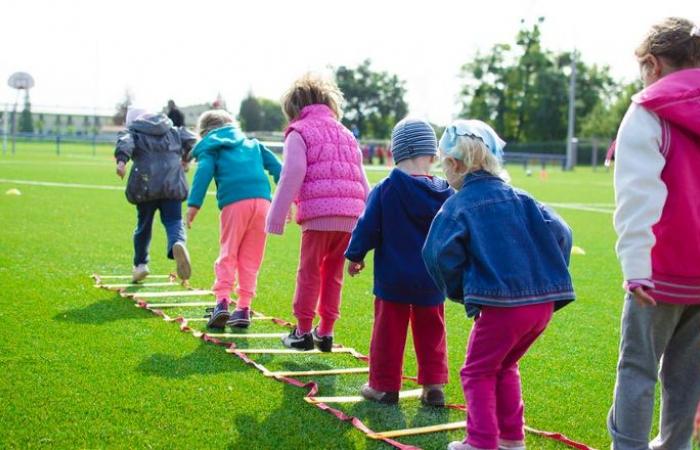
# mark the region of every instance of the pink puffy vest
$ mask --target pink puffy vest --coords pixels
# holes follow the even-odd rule
[[[364,210],[366,198],[363,183],[364,176],[361,161],[361,154],[357,142],[351,132],[337,121],[331,109],[324,105],[317,104],[303,108],[299,117],[288,126],[286,133],[297,131],[302,137],[306,145],[307,171],[296,203],[298,204],[297,222],[302,223],[308,220],[323,217],[359,217]]]

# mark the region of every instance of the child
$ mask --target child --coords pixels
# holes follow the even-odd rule
[[[126,117],[127,129],[119,134],[114,155],[117,162],[117,175],[123,179],[129,159],[133,161],[127,184],[126,193],[127,200],[137,207],[137,227],[134,233],[134,255],[132,276],[134,284],[148,277],[149,249],[155,212],[160,210],[160,218],[166,230],[168,242],[167,255],[169,259],[175,259],[178,277],[184,281],[190,279],[191,269],[189,257],[185,244],[186,236],[182,218],[181,203],[187,198],[188,188],[184,173],[189,157],[189,152],[195,142],[195,136],[184,128],[176,128],[164,114],[148,114],[144,109],[129,107]]]
[[[613,221],[618,234],[617,251],[628,293],[623,306],[620,351],[613,404],[607,421],[614,449],[690,449],[694,413],[700,399],[700,200],[700,179],[697,174],[700,163],[700,28],[688,20],[670,17],[653,27],[636,52],[645,89],[634,97],[618,132],[614,181],[617,207]],[[659,435],[650,443],[649,438],[654,410],[655,387],[660,372],[662,393]]]
[[[421,251],[433,218],[444,202],[454,192],[444,180],[430,175],[431,166],[435,162],[437,153],[437,139],[431,126],[425,121],[407,118],[397,124],[392,133],[392,139],[396,168],[370,192],[366,208],[353,232],[349,247],[345,254],[348,261],[348,272],[352,277],[364,269],[364,257],[374,248],[374,270],[375,318],[370,349],[370,366],[369,383],[362,386],[361,393],[366,399],[389,404],[397,403],[402,380],[402,367],[407,328],[410,321],[418,364],[418,383],[424,386],[421,401],[426,405],[443,406],[445,402],[442,387],[448,380],[444,310],[444,296],[431,279],[421,257]]]
[[[265,171],[272,175],[276,183],[280,178],[281,164],[273,153],[255,139],[249,139],[235,126],[233,118],[224,110],[211,110],[203,113],[199,118],[198,129],[202,140],[198,142],[193,151],[197,166],[188,202],[187,221],[190,227],[201,207],[210,183],[213,177],[217,188],[216,195],[220,214],[220,251],[214,267],[216,279],[212,289],[217,301],[207,325],[212,328],[223,328],[226,324],[232,327],[247,328],[250,324],[250,305],[255,294],[259,269],[264,255],[266,236],[264,227],[271,200],[271,191],[269,178]],[[237,279],[236,293],[238,298],[233,314],[229,314],[230,294]]]
[[[475,120],[458,120],[446,129],[439,146],[447,180],[458,192],[445,203],[432,224],[423,251],[424,261],[434,281],[450,299],[464,304],[468,316],[477,317],[470,336],[465,363],[461,371],[462,384],[468,409],[467,422],[467,436],[464,442],[452,442],[448,448],[455,450],[524,449],[523,406],[518,362],[549,323],[553,312],[573,300],[574,296],[568,265],[572,241],[571,232],[565,222],[552,211],[535,200],[528,193],[512,188],[502,179],[500,161],[504,143],[487,124]]]
[[[312,350],[315,344],[321,351],[331,351],[334,325],[339,316],[343,275],[344,254],[350,238],[350,234],[364,208],[369,188],[362,164],[362,154],[352,133],[340,123],[342,94],[333,82],[311,75],[305,75],[294,83],[283,97],[283,109],[290,123],[286,131],[284,147],[284,165],[280,182],[267,221],[267,233],[282,234],[290,206],[294,200],[297,204],[297,221],[302,227],[301,247],[293,309],[297,322],[295,329],[283,339],[283,344],[291,349]],[[318,307],[320,321],[317,328],[311,328]]]

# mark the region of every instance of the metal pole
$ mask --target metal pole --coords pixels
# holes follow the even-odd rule
[[[11,153],[14,157],[15,153],[16,141],[16,117],[17,107],[20,90],[21,89],[17,89],[17,92],[13,108],[11,128],[12,138],[12,142]]]
[[[576,82],[577,72],[576,68],[577,58],[577,52],[575,49],[572,53],[570,86],[569,93],[568,118],[567,143],[566,152],[567,159],[566,169],[572,171],[576,163],[573,153],[573,143],[575,127],[575,111],[576,89]]]
[[[2,152],[5,156],[7,149],[8,130],[9,116],[9,104],[5,103],[4,107],[3,122],[3,139]]]
[[[597,139],[593,138],[592,141],[592,151],[591,160],[592,170],[595,171],[597,170],[598,160],[598,148]]]

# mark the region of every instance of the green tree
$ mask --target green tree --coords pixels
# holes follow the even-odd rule
[[[638,92],[642,89],[642,84],[640,80],[623,86],[620,91],[613,97],[611,97],[612,103],[602,101],[597,104],[586,118],[582,121],[581,128],[581,136],[589,138],[599,138],[611,140],[615,138],[618,129],[624,115],[630,104],[632,95]]]
[[[44,133],[45,121],[44,114],[40,112],[37,119],[34,124],[35,129],[37,133],[42,134]]]
[[[121,102],[117,103],[116,107],[116,111],[113,117],[113,124],[121,126],[125,125],[126,119],[126,115],[128,108],[133,102],[133,94],[131,90],[127,89]]]
[[[357,127],[362,137],[379,138],[388,138],[395,123],[403,118],[408,113],[408,106],[404,99],[406,94],[405,81],[399,79],[397,75],[382,71],[374,71],[371,67],[371,61],[367,59],[355,68],[341,66],[334,70],[337,83],[344,95],[346,103],[344,109],[343,123],[350,128]]]
[[[282,111],[281,106],[279,103],[269,99],[259,98],[258,100],[261,108],[262,118],[261,130],[266,131],[281,131],[285,125],[286,119]]]
[[[25,97],[24,108],[22,112],[21,112],[18,129],[19,132],[28,133],[34,133],[34,125],[31,112],[31,106],[29,98],[29,90],[25,90]]]
[[[242,101],[240,105],[238,119],[244,131],[260,131],[263,120],[263,113],[261,105],[257,98],[254,96],[252,92],[249,92],[246,98]]]

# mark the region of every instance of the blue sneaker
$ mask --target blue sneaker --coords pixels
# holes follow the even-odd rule
[[[204,317],[209,317],[209,321],[207,323],[207,328],[224,328],[226,324],[230,317],[230,314],[228,310],[228,305],[224,302],[218,302],[215,308],[207,308],[208,314]]]
[[[231,327],[242,328],[248,328],[251,322],[250,315],[250,308],[243,308],[241,309],[236,309],[225,324]]]

